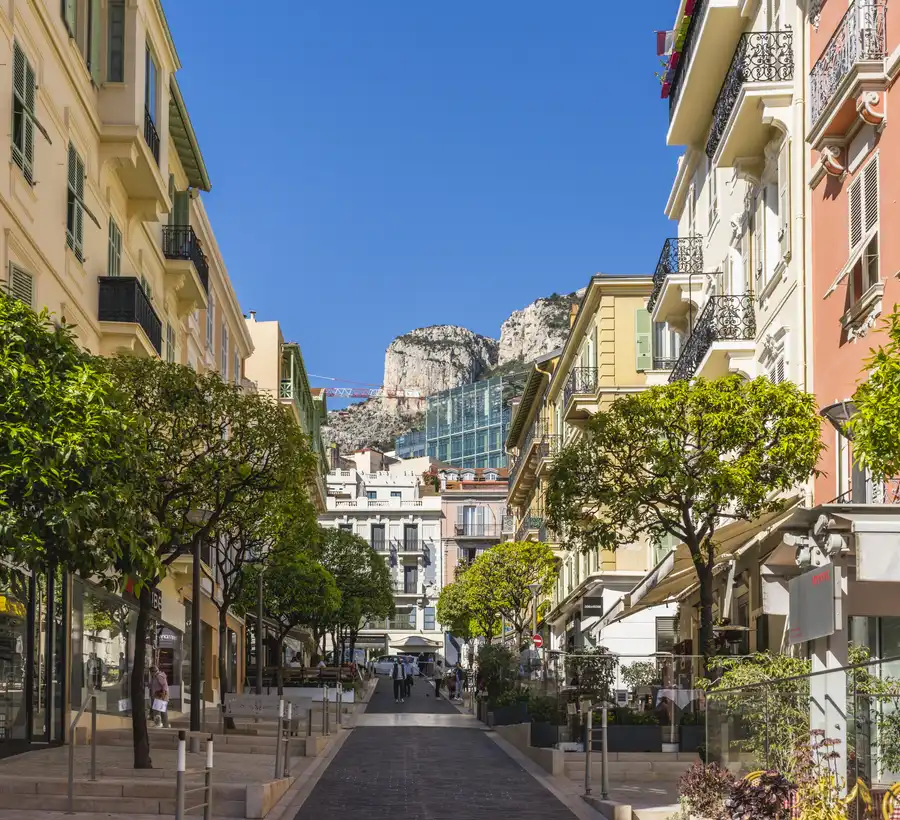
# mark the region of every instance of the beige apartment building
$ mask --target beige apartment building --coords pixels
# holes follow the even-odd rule
[[[200,196],[212,187],[176,76],[181,65],[159,0],[8,0],[0,5],[0,110],[7,123],[0,131],[0,155],[7,157],[7,172],[0,174],[0,280],[13,295],[71,325],[85,349],[104,355],[160,356],[239,383],[253,345]],[[38,669],[58,670],[0,695],[5,728],[0,734],[0,754],[33,744],[64,740],[67,708],[79,709],[89,683],[101,692],[99,708],[105,715],[124,718],[136,599],[128,590],[115,597],[82,578],[24,578],[16,601],[9,589],[0,616],[0,633],[34,657],[0,658],[0,675],[5,680]],[[174,710],[185,706],[190,653],[191,560],[177,562],[159,589],[155,656],[169,678]],[[218,655],[215,572],[207,555],[202,578],[203,699],[217,700]],[[227,641],[231,681],[243,679],[243,621],[232,617]],[[61,585],[70,605],[63,611],[51,605]],[[25,610],[39,617],[18,617]]]

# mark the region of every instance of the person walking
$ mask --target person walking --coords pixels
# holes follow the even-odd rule
[[[393,688],[395,699],[395,703],[404,703],[405,676],[405,669],[400,659],[396,658],[393,665],[391,675],[393,682]]]
[[[150,713],[155,726],[169,727],[168,711],[169,691],[167,675],[154,664],[150,668],[150,676],[149,687],[151,702],[151,708]]]
[[[406,696],[410,698],[413,684],[413,661],[411,657],[407,657],[404,662],[405,678],[405,690]]]

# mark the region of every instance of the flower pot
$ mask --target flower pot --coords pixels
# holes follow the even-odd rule
[[[554,746],[559,740],[559,728],[556,724],[548,722],[535,722],[531,723],[530,744],[532,747],[543,748],[549,748]]]
[[[619,725],[611,724],[606,727],[610,753],[623,752],[662,752],[662,727],[658,725]],[[602,747],[600,733],[596,731],[592,747],[593,751],[600,751]]]
[[[704,724],[696,724],[694,725],[683,725],[679,726],[679,750],[682,752],[696,752],[699,746],[704,745],[706,741],[706,728]]]
[[[491,709],[493,717],[493,725],[499,726],[516,724],[528,722],[528,717],[527,702],[523,701],[509,706],[496,706]]]

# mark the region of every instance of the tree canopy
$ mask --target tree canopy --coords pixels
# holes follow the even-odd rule
[[[139,527],[140,508],[134,504],[140,491],[134,480],[140,473],[142,420],[134,415],[100,360],[80,350],[70,328],[54,325],[46,311],[36,314],[19,300],[0,293],[0,485],[0,552],[12,561],[44,573],[57,564],[88,577],[120,562],[123,545],[119,534]],[[148,554],[134,551],[134,561],[144,562]]]
[[[553,466],[548,483],[549,524],[564,533],[565,540],[579,550],[612,549],[635,542],[643,536],[656,540],[669,533],[688,546],[700,584],[701,612],[700,651],[707,656],[714,653],[712,609],[713,601],[712,575],[716,556],[716,532],[725,522],[751,519],[783,508],[783,495],[813,475],[822,446],[815,398],[788,382],[777,384],[761,377],[748,382],[733,374],[717,380],[678,381],[622,397],[590,418],[583,436],[562,449]]]

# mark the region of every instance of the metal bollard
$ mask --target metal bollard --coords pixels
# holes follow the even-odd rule
[[[279,699],[278,714],[276,725],[276,746],[275,769],[275,779],[279,779],[282,767],[281,759],[282,753],[283,724],[284,706],[284,699]]]
[[[213,820],[213,777],[212,775],[214,754],[213,756],[214,737],[211,733],[208,738],[207,755],[205,778],[205,795],[204,820]]]
[[[311,707],[308,710],[307,733],[307,737],[312,737],[313,710]]]
[[[593,729],[592,722],[592,707],[587,710],[585,733],[585,778],[584,783],[585,795],[591,795],[591,764],[592,742]]]
[[[609,773],[607,743],[607,707],[604,705],[602,709],[601,726],[601,740],[602,744],[601,755],[601,796],[604,800],[608,799],[609,787]]]
[[[175,820],[184,820],[185,814],[185,780],[186,758],[186,731],[180,730],[178,734],[177,764],[176,781],[176,801]]]
[[[335,723],[336,729],[340,724],[341,693],[340,684],[337,684],[334,691],[335,697]]]
[[[290,751],[291,733],[290,731],[292,715],[292,703],[288,702],[287,709],[287,731],[285,739],[285,743],[283,763],[283,771],[282,776],[286,778],[290,776]]]
[[[92,702],[91,725],[91,751],[90,780],[93,782],[97,780],[96,773],[97,739],[97,699],[94,695],[91,700]]]
[[[329,718],[328,693],[329,689],[327,683],[323,687],[323,735],[326,736],[329,734]]]

